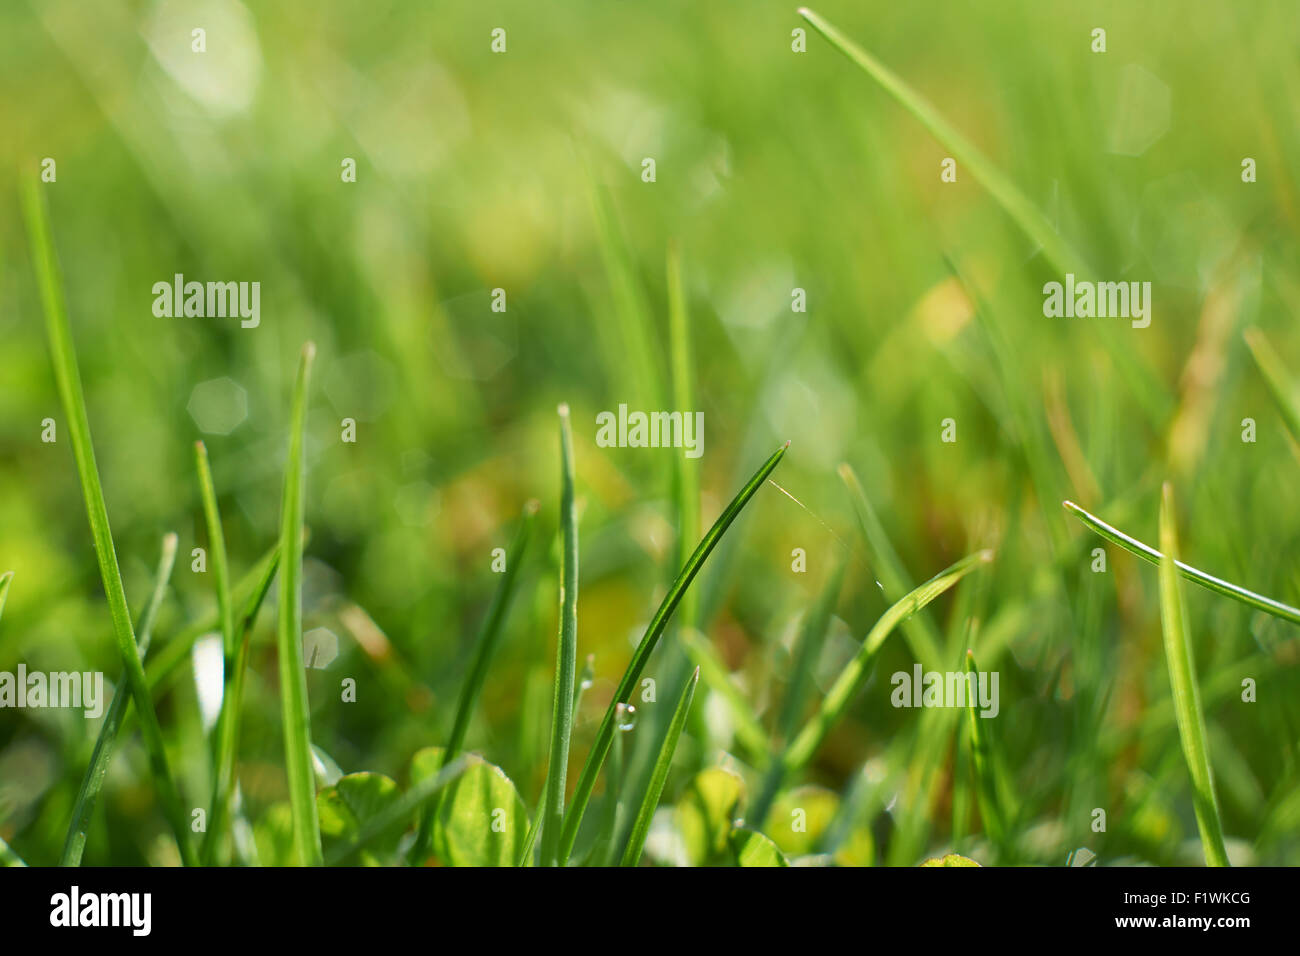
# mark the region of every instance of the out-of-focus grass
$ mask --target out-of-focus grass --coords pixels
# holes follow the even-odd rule
[[[484,572],[528,497],[544,501],[538,529],[557,527],[552,408],[570,401],[582,492],[581,655],[594,654],[595,677],[574,718],[573,751],[582,760],[639,636],[687,550],[771,446],[794,437],[779,481],[798,500],[762,495],[700,575],[693,622],[769,737],[780,730],[797,637],[841,563],[846,577],[811,678],[810,709],[902,587],[994,543],[999,560],[913,619],[954,671],[969,618],[980,616],[979,666],[1002,673],[997,751],[1017,797],[1006,861],[1057,863],[1085,844],[1105,862],[1198,862],[1198,832],[1161,649],[1157,574],[1061,516],[1056,503],[1070,498],[1150,541],[1166,460],[1178,464],[1187,559],[1288,605],[1300,604],[1297,463],[1282,413],[1240,333],[1257,326],[1290,382],[1300,378],[1297,200],[1293,11],[1285,4],[1153,4],[817,5],[818,13],[914,88],[1006,178],[1100,277],[1153,282],[1152,327],[1042,317],[1042,283],[1060,276],[963,163],[952,185],[938,179],[947,148],[913,115],[810,29],[805,54],[791,52],[794,3],[424,6],[391,2],[212,6],[206,60],[188,54],[188,22],[172,1],[105,5],[32,0],[0,6],[0,164],[28,176],[54,157],[59,179],[41,187],[51,205],[101,474],[131,611],[144,606],[160,534],[178,529],[181,555],[147,669],[180,791],[196,807],[214,790],[188,657],[194,638],[216,626],[213,582],[185,559],[207,539],[188,443],[208,445],[240,609],[278,522],[292,371],[303,339],[320,346],[303,450],[310,543],[303,565],[303,628],[331,631],[340,655],[306,676],[313,742],[342,768],[400,775],[417,748],[443,744],[496,581]],[[0,625],[0,668],[120,670],[81,509],[13,188],[0,218],[0,567],[20,572]],[[1185,593],[1225,839],[1236,860],[1299,864],[1296,627],[1198,588]],[[892,863],[956,850],[987,861],[970,788],[953,786],[957,721],[888,705],[888,675],[914,663],[906,641],[882,646],[875,672],[800,777],[843,793]],[[541,791],[557,618],[557,549],[527,565],[464,744],[505,769],[530,801]],[[0,711],[0,836],[27,862],[57,860],[98,724],[55,711]],[[176,862],[134,723],[127,719],[85,848],[85,863]],[[254,822],[287,797],[270,614],[251,631],[239,756],[241,815]],[[705,454],[596,448],[594,418],[646,389],[705,411]],[[263,323],[153,317],[151,287],[179,272],[198,280],[260,280]],[[755,786],[760,775],[706,678],[680,739],[662,799],[675,802],[690,774],[727,754]],[[628,792],[641,793],[688,665],[671,635],[644,672],[659,684],[628,741]],[[1160,395],[1139,406],[1103,337],[1149,368]],[[877,524],[865,542],[835,469],[850,462]],[[508,54],[488,52],[492,27],[508,29]],[[358,182],[339,181],[342,158],[357,159]],[[1108,53],[1089,52],[1096,26],[1107,29]],[[808,313],[790,312],[793,288],[807,290]],[[1240,181],[1242,158],[1258,161],[1258,182]],[[946,417],[957,419],[958,442],[938,441]],[[57,443],[39,441],[44,418],[57,419]],[[357,421],[357,443],[340,441],[341,419]],[[645,156],[657,159],[657,182],[640,181]],[[358,681],[357,702],[340,700],[345,677]],[[1242,679],[1257,682],[1258,702],[1241,701]]]

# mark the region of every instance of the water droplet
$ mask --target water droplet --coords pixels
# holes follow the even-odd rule
[[[629,704],[619,703],[616,708],[615,716],[617,729],[621,731],[629,731],[634,728],[636,721],[637,715],[635,706]]]

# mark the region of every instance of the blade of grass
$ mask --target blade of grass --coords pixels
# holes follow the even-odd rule
[[[505,571],[495,592],[476,641],[473,659],[462,689],[450,737],[441,757],[440,768],[445,766],[459,754],[500,638],[506,610],[510,604],[519,567],[522,563],[539,507],[535,498],[525,504],[517,531],[507,554]],[[407,859],[412,864],[428,855],[433,822],[441,802],[441,798],[422,813],[416,840]]]
[[[217,759],[218,773],[214,784],[213,811],[201,850],[201,858],[205,863],[222,862],[216,859],[220,848],[220,837],[232,818],[236,781],[234,769],[238,747],[240,718],[252,632],[259,612],[274,576],[279,551],[272,553],[272,558],[244,605],[239,621],[238,632],[241,636],[233,666],[233,677],[223,698]]]
[[[1085,258],[1056,232],[1042,212],[972,143],[945,119],[931,103],[896,74],[812,10],[800,7],[799,14],[839,51],[868,75],[935,136],[987,191],[1027,236],[1041,248],[1046,259],[1058,272],[1094,275]],[[1096,326],[1117,367],[1127,380],[1152,424],[1163,423],[1172,409],[1172,402],[1149,367],[1141,363],[1129,347],[1119,341],[1109,325],[1103,323]]]
[[[516,866],[522,867],[528,865],[532,859],[537,837],[540,832],[545,812],[546,798],[545,787],[539,798],[537,808],[516,862]],[[577,681],[574,694],[573,712],[575,725],[580,711],[582,697],[594,679],[594,655],[588,654],[583,670]]]
[[[215,845],[220,839],[229,816],[225,803],[230,788],[229,782],[233,769],[235,723],[237,719],[236,707],[232,704],[236,652],[234,619],[226,548],[218,503],[205,444],[197,440],[194,447],[196,469],[212,561],[213,575],[223,652],[223,693],[216,734],[213,743],[214,782],[208,825],[200,846],[200,858],[204,865],[211,865]]]
[[[561,863],[566,861],[571,850],[597,775],[609,749],[614,731],[614,716],[618,703],[627,703],[648,660],[673,613],[705,561],[736,518],[779,463],[790,445],[789,440],[774,452],[742,488],[703,538],[679,573],[650,622],[630,662],[606,711],[575,789],[572,805],[565,819],[561,847]]]
[[[1179,579],[1177,534],[1175,526],[1173,492],[1170,483],[1165,483],[1162,490],[1160,517],[1160,542],[1163,554],[1159,561],[1159,585],[1163,639],[1181,744],[1193,786],[1194,808],[1206,863],[1210,866],[1229,866],[1206,740],[1206,729],[1192,647],[1187,629],[1186,609]]]
[[[843,669],[817,711],[804,725],[766,774],[763,790],[748,815],[761,826],[783,782],[807,764],[819,748],[832,728],[840,719],[870,674],[870,665],[885,640],[900,623],[948,590],[969,573],[989,563],[993,557],[992,551],[984,550],[963,558],[916,588],[888,609],[870,630],[854,658]]]
[[[675,407],[685,416],[695,407],[693,383],[689,315],[683,286],[680,250],[675,242],[668,245],[667,272],[672,393]],[[690,549],[699,536],[700,510],[698,461],[679,454],[673,457],[675,502],[678,522],[677,537],[677,566],[683,566],[690,556]],[[684,632],[697,627],[698,597],[695,591],[690,591],[683,597],[677,625],[679,631]]]
[[[109,768],[116,739],[124,717],[130,706],[131,694],[125,691],[125,675],[118,680],[118,687],[100,730],[88,767],[77,796],[59,865],[75,867],[80,865],[93,812]],[[149,646],[156,615],[164,596],[173,569],[178,543],[177,534],[169,533],[164,537],[152,595],[138,623],[139,653],[143,658]],[[0,607],[4,597],[0,593]]]
[[[468,756],[463,755],[442,768],[437,774],[422,779],[396,801],[366,821],[353,841],[333,847],[323,863],[329,866],[335,865],[402,821],[409,818],[423,807],[466,770],[469,764]]]
[[[322,864],[322,847],[317,811],[305,669],[302,660],[302,614],[303,504],[304,482],[303,443],[309,378],[315,352],[314,344],[307,342],[302,351],[292,402],[290,441],[283,493],[280,539],[281,566],[279,594],[278,654],[284,742],[293,826],[293,841],[300,865],[318,865]]]
[[[574,490],[574,467],[570,416],[567,404],[559,407],[561,426],[561,456],[562,472],[560,518],[562,545],[560,595],[560,626],[557,641],[557,661],[553,707],[552,730],[548,761],[545,816],[541,837],[542,865],[560,865],[567,859],[567,852],[561,857],[560,845],[564,815],[564,802],[570,743],[573,725],[573,701],[576,666],[578,562],[578,534]]]
[[[182,861],[189,866],[197,861],[188,836],[188,819],[167,760],[164,741],[141,662],[112,537],[102,486],[99,477],[71,330],[63,295],[61,274],[49,227],[41,187],[34,177],[27,178],[23,195],[33,263],[42,301],[58,392],[68,421],[72,445],[101,576],[109,606],[115,640],[140,717],[143,735],[163,811],[174,833]]]
[[[700,677],[700,668],[696,667],[683,690],[661,747],[651,776],[638,810],[620,865],[625,866],[636,866],[639,862],[655,811],[659,803],[680,735],[685,725]]]
[[[1175,559],[1176,568],[1182,576],[1207,589],[1293,623],[1300,624],[1300,610],[1208,574]],[[1062,504],[1092,530],[1107,540],[1154,564],[1159,564],[1163,557],[1161,552],[1135,539],[1113,527],[1069,500]]]
[[[1283,364],[1262,332],[1255,326],[1243,331],[1243,336],[1293,438],[1300,443],[1300,400]]]

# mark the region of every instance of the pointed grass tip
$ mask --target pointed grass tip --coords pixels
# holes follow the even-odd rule
[[[568,418],[570,414],[569,406],[566,402],[562,402],[557,407],[557,413],[564,418]]]
[[[308,361],[313,361],[316,353],[316,346],[314,342],[310,340],[307,340],[302,347],[302,357]]]
[[[524,514],[533,515],[537,514],[540,508],[540,501],[535,498],[530,498],[525,503],[523,507]]]

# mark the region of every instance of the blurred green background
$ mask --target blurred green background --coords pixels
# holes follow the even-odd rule
[[[1201,860],[1161,643],[1155,569],[1110,547],[1106,574],[1090,571],[1097,540],[1060,508],[1066,497],[1152,543],[1162,478],[1179,493],[1184,561],[1292,604],[1300,597],[1300,457],[1240,336],[1256,324],[1298,371],[1296,15],[1291,3],[821,3],[816,9],[914,85],[1044,212],[1107,280],[1151,281],[1154,321],[1043,318],[1041,285],[1060,276],[960,163],[956,184],[939,182],[946,147],[780,2],[470,3],[7,2],[0,5],[0,157],[14,178],[58,162],[47,195],[113,529],[133,608],[144,602],[162,534],[178,531],[181,553],[155,647],[213,604],[210,578],[190,571],[190,548],[207,546],[190,448],[201,437],[210,451],[236,576],[274,544],[295,356],[306,338],[319,347],[309,421],[305,624],[337,636],[339,657],[309,674],[314,740],[341,768],[405,776],[412,752],[445,739],[473,638],[495,584],[490,550],[507,545],[524,501],[541,499],[540,526],[468,744],[507,771],[532,809],[544,778],[556,625],[557,402],[573,406],[581,518],[579,657],[596,656],[574,743],[574,776],[630,652],[675,571],[674,451],[596,447],[597,412],[671,408],[666,263],[670,242],[680,248],[705,456],[694,462],[706,527],[772,448],[794,439],[774,479],[801,503],[765,486],[698,580],[702,627],[769,731],[776,725],[799,625],[840,560],[849,570],[815,677],[822,691],[887,604],[836,466],[853,465],[914,584],[978,547],[997,548],[997,562],[924,612],[956,649],[974,632],[981,668],[1001,672],[1001,718],[994,723],[1018,825],[1010,861],[1058,864],[1085,845],[1105,864]],[[42,444],[41,421],[60,412],[13,184],[0,215],[0,566],[17,572],[0,630],[0,669],[119,671],[67,435]],[[1229,849],[1236,863],[1300,864],[1300,682],[1294,628],[1192,587],[1186,591]],[[912,863],[935,851],[984,852],[962,737],[889,705],[889,674],[913,662],[896,636],[852,710],[800,781],[834,793],[842,862]],[[30,862],[55,859],[98,724],[69,711],[0,711],[0,834]],[[170,862],[174,857],[137,736],[123,739],[87,850],[86,863]],[[239,773],[249,820],[285,799],[271,612],[255,632]],[[152,285],[173,277],[261,282],[261,323],[153,316]],[[671,805],[692,771],[720,762],[754,778],[721,698],[702,687],[663,800]],[[158,704],[184,794],[197,807],[211,788],[200,706],[189,666]],[[662,683],[632,749],[678,695],[674,632],[646,671]],[[1144,399],[1114,362],[1124,352],[1153,383]],[[358,703],[339,702],[338,681],[357,679]],[[206,29],[207,53],[190,52],[192,27]],[[1241,182],[1242,157],[1257,160],[1258,182]],[[1239,700],[1245,677],[1258,681],[1258,703]],[[341,419],[356,419],[357,443],[340,441]],[[494,27],[507,30],[507,53],[490,52]],[[807,313],[791,312],[791,289],[806,289]],[[1093,27],[1107,29],[1107,52],[1091,52]],[[356,159],[357,183],[340,182],[343,158]],[[958,441],[940,442],[942,419],[955,418]],[[808,29],[806,54],[790,50],[796,27]],[[792,572],[792,549],[806,549],[807,573]],[[1107,810],[1107,832],[1092,832],[1093,808]],[[1257,422],[1257,442],[1242,443],[1242,419]],[[642,182],[642,158],[656,159],[656,182]],[[507,311],[491,311],[492,289],[506,290]]]

